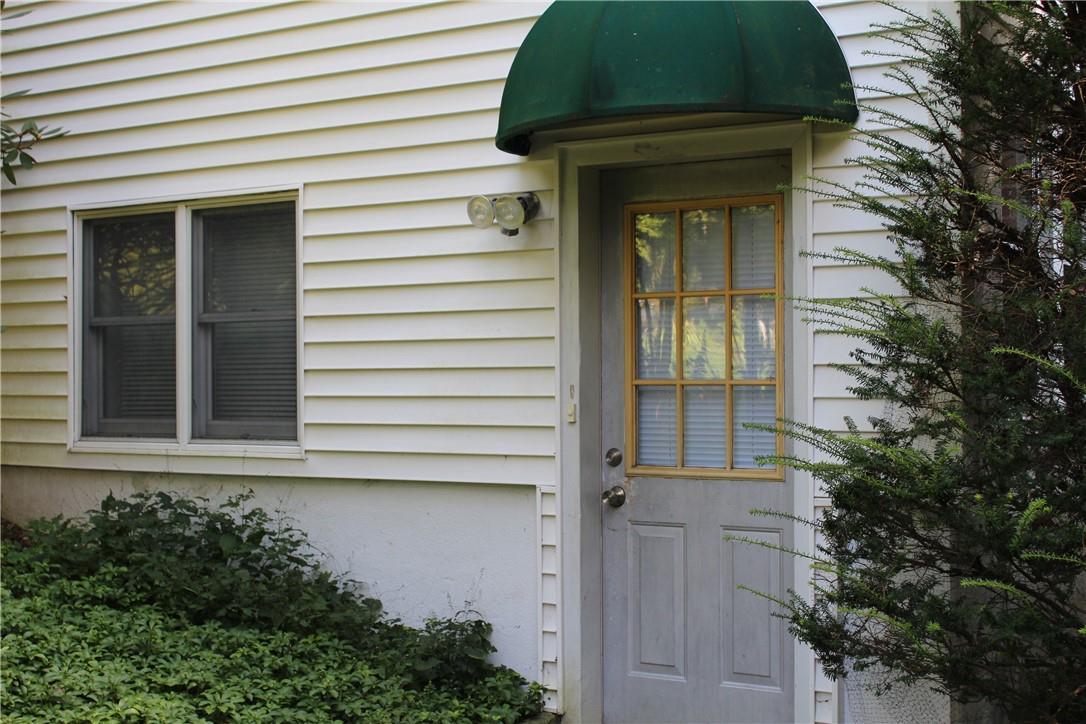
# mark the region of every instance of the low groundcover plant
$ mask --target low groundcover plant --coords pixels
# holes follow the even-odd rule
[[[1,709],[3,722],[238,722],[514,722],[541,710],[541,690],[510,669],[489,663],[491,625],[468,612],[414,629],[384,615],[379,602],[322,569],[303,532],[249,504],[251,493],[230,498],[222,504],[164,493],[142,493],[124,500],[110,496],[83,521],[56,519],[31,523],[23,540],[3,542]]]

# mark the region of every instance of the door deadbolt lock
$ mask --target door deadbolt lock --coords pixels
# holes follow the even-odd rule
[[[626,502],[627,494],[625,488],[619,485],[615,485],[602,493],[601,497],[602,501],[614,508],[620,507]]]
[[[610,448],[605,454],[605,462],[612,467],[617,467],[622,463],[623,459],[622,452],[616,448]]]

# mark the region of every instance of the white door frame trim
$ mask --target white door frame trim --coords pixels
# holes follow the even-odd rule
[[[558,185],[558,292],[559,400],[562,406],[576,404],[576,423],[561,415],[558,445],[561,581],[560,704],[569,722],[598,722],[602,720],[603,653],[602,646],[602,533],[598,482],[588,472],[597,461],[585,457],[598,447],[599,423],[598,385],[592,382],[592,349],[582,350],[582,340],[600,339],[590,329],[599,322],[593,309],[582,309],[581,276],[592,259],[581,260],[581,235],[598,235],[598,187],[594,183],[600,169],[622,166],[701,161],[785,151],[791,153],[791,185],[802,188],[811,174],[812,134],[809,122],[786,122],[660,133],[554,144],[554,155]],[[813,420],[811,349],[814,336],[790,306],[786,306],[786,366],[789,376],[785,413],[790,419]],[[812,249],[810,194],[792,191],[790,259],[786,259],[786,290],[790,296],[803,296],[812,289],[812,265],[800,262],[797,252]],[[794,660],[795,721],[814,721],[814,660],[809,648],[797,642]],[[806,518],[814,514],[814,492],[808,475],[789,472],[794,482],[794,513]],[[809,599],[807,562],[797,558],[793,564],[796,591]],[[795,546],[801,551],[814,551],[814,532],[804,525],[794,529]],[[795,453],[804,454],[806,450],[796,444]]]

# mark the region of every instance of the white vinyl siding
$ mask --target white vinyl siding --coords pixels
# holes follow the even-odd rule
[[[5,106],[17,119],[29,117],[70,129],[70,135],[39,146],[39,167],[19,175],[19,186],[4,188],[3,291],[3,462],[12,464],[227,473],[241,469],[239,459],[207,449],[177,455],[66,451],[69,208],[150,198],[180,200],[274,186],[301,186],[304,459],[270,453],[249,459],[243,469],[253,474],[554,485],[555,306],[552,162],[546,159],[522,160],[492,146],[504,77],[520,42],[547,3],[272,3],[260,4],[17,4],[34,12],[5,25],[5,88],[32,90]],[[535,191],[543,201],[542,215],[514,238],[469,227],[463,207],[467,195]]]
[[[891,60],[873,53],[902,51],[889,38],[876,35],[870,25],[888,23],[901,18],[895,8],[875,2],[837,1],[817,2],[824,18],[837,35],[852,72],[854,85],[900,90],[882,75],[891,67]],[[867,425],[866,417],[883,411],[882,403],[856,400],[847,390],[851,378],[827,365],[850,362],[849,352],[855,345],[854,341],[827,334],[813,334],[813,411],[815,424],[845,432],[844,416],[852,416],[860,426]],[[836,247],[845,247],[873,254],[892,255],[893,251],[879,218],[835,205],[835,201],[815,195],[812,204],[812,251],[831,252]],[[864,171],[853,159],[867,152],[867,147],[849,131],[817,129],[813,139],[813,177],[850,186],[863,180]],[[866,289],[885,294],[899,291],[891,279],[870,267],[838,264],[831,260],[812,258],[811,263],[811,296],[824,298],[867,294]],[[856,95],[860,102],[882,106],[916,116],[915,107],[906,100],[867,88],[857,88]],[[942,2],[912,2],[907,5],[913,12],[930,13],[937,9],[945,13],[953,11],[953,4]],[[857,126],[863,130],[883,130],[868,113],[862,111]],[[892,135],[907,140],[916,140],[903,131],[890,131]]]

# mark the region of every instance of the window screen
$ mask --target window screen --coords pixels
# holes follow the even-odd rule
[[[175,213],[164,213],[84,220],[84,298],[83,433],[88,436],[169,437],[175,436],[176,387],[175,376]]]
[[[199,211],[194,216],[194,297],[196,301],[194,348],[194,437],[228,439],[296,439],[297,432],[295,205],[291,202]]]
[[[771,430],[747,428],[747,424],[772,426],[782,410],[778,370],[779,350],[780,245],[781,201],[776,196],[670,204],[646,204],[629,207],[627,285],[629,398],[627,407],[636,469],[643,473],[666,475],[685,470],[694,476],[740,476],[756,470],[775,472],[757,459],[777,452],[778,438]]]

